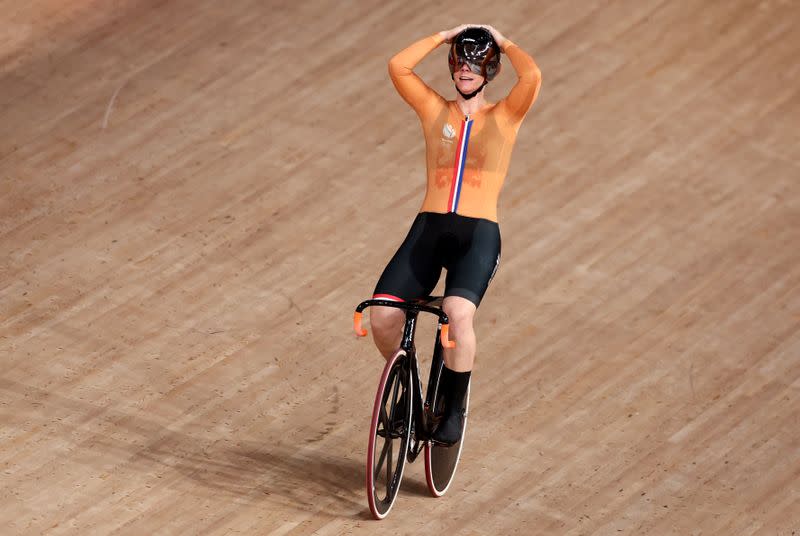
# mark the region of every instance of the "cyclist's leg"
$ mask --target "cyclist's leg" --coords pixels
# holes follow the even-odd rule
[[[495,222],[463,218],[457,227],[467,235],[459,237],[463,243],[459,255],[448,264],[448,273],[443,308],[450,318],[452,336],[456,343],[456,348],[444,350],[443,382],[446,386],[445,397],[445,414],[433,437],[436,441],[446,444],[453,444],[461,438],[466,412],[465,401],[475,357],[476,345],[473,323],[476,311],[499,264],[500,248],[499,228]]]
[[[370,322],[372,330],[373,340],[376,346],[385,359],[389,359],[399,346],[405,317],[404,312],[398,309],[387,307],[375,307],[370,308]]]
[[[473,325],[473,321],[477,306],[472,302],[460,296],[446,296],[442,305],[450,320],[452,338],[456,341],[456,348],[444,350],[445,361],[440,381],[441,391],[444,398],[444,414],[432,437],[438,444],[451,445],[459,441],[463,433],[466,410],[465,402],[475,356],[476,343]]]
[[[441,266],[435,251],[435,228],[429,222],[430,214],[422,213],[417,215],[406,238],[386,267],[376,286],[373,297],[399,301],[409,300],[427,296],[434,288],[441,273]],[[370,320],[374,341],[379,350],[386,359],[390,358],[399,346],[405,317],[403,312],[393,307],[370,307]]]
[[[472,370],[476,348],[476,344],[473,323],[477,309],[499,265],[501,245],[499,229],[497,223],[481,219],[459,217],[454,228],[461,244],[456,256],[447,266],[448,270],[443,308],[450,318],[452,338],[456,341],[456,348],[446,349],[444,353],[445,364],[452,370],[461,372]]]
[[[457,342],[455,348],[444,350],[444,358],[445,364],[451,371],[463,372],[472,370],[476,351],[476,340],[474,330],[474,319],[477,309],[477,305],[464,297],[453,295],[445,297],[442,308],[450,320],[450,337]]]

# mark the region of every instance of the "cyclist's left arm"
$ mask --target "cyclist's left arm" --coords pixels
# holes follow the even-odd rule
[[[504,39],[502,47],[503,51],[508,57],[517,75],[518,79],[507,97],[501,102],[506,109],[510,123],[520,123],[532,106],[538,95],[541,84],[541,71],[532,57],[511,41]]]

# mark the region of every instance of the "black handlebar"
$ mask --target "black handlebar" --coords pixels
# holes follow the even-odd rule
[[[397,308],[403,310],[409,311],[426,312],[438,316],[442,324],[449,324],[449,319],[445,312],[439,307],[433,306],[428,304],[439,302],[441,298],[434,298],[429,301],[409,302],[401,302],[383,299],[372,299],[361,302],[356,308],[356,312],[360,313],[369,306],[381,306]]]

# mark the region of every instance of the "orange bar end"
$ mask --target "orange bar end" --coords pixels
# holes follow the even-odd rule
[[[354,312],[354,329],[357,336],[361,337],[365,337],[367,334],[367,330],[362,327],[362,319],[363,313],[359,312]]]
[[[444,348],[452,349],[456,347],[456,342],[449,339],[449,324],[443,324],[442,326],[440,338],[441,343]]]

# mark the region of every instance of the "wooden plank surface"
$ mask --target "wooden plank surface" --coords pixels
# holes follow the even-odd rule
[[[0,423],[0,527],[3,534],[366,534],[370,533],[784,535],[800,533],[800,66],[800,4],[796,0],[523,2],[485,3],[284,2],[180,0],[0,1]],[[444,499],[426,497],[423,463],[408,465],[399,500],[387,521],[370,521],[363,486],[369,412],[382,363],[370,343],[350,336],[351,309],[368,294],[420,206],[424,187],[424,145],[414,113],[396,96],[386,73],[387,58],[415,39],[463,22],[490,22],[535,56],[544,74],[541,96],[522,127],[500,204],[504,260],[476,319],[479,344],[467,441],[457,479]],[[418,72],[437,90],[453,98],[443,48],[421,63]],[[489,100],[502,97],[514,81],[510,65],[489,88]]]

